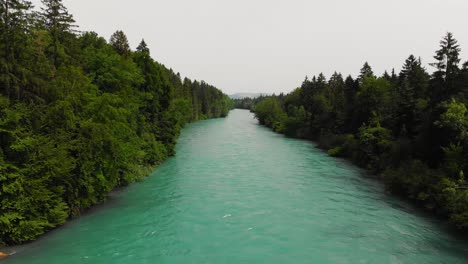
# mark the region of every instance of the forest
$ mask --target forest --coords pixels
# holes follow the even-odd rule
[[[253,98],[249,97],[236,99],[232,99],[233,105],[233,107],[237,109],[252,110],[254,105],[265,98],[265,96],[258,96],[260,97]]]
[[[259,99],[243,99],[235,101],[236,107],[251,109],[260,123],[290,137],[314,140],[332,156],[347,158],[381,178],[389,191],[407,198],[439,216],[447,218],[454,227],[466,232],[468,228],[468,183],[464,174],[468,169],[468,62],[462,63],[460,56],[460,47],[452,33],[447,33],[440,42],[440,48],[435,52],[434,60],[430,65],[435,70],[430,74],[419,58],[411,54],[403,64],[402,69],[399,73],[386,71],[382,76],[376,76],[368,62],[363,65],[359,77],[345,76],[336,72],[327,80],[323,74],[305,79],[300,87],[288,94],[275,95]]]
[[[117,30],[108,41],[93,32],[80,32],[76,23],[61,0],[42,0],[42,8],[34,8],[28,0],[1,0],[0,5],[0,182],[0,246],[18,244],[35,239],[45,232],[63,224],[66,220],[80,215],[87,209],[104,201],[111,190],[134,182],[149,174],[153,168],[175,153],[175,143],[181,129],[188,122],[210,118],[225,117],[231,106],[231,100],[215,87],[204,82],[183,78],[177,73],[154,60],[144,39],[133,51],[124,32]]]

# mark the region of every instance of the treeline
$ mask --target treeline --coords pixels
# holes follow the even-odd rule
[[[347,157],[359,165],[381,175],[389,190],[407,197],[440,215],[448,217],[453,224],[460,229],[468,230],[468,183],[463,172],[468,171],[468,119],[467,114],[468,92],[468,62],[461,64],[459,45],[451,33],[447,33],[435,55],[435,62],[430,65],[436,68],[433,74],[429,74],[422,65],[421,60],[412,55],[404,62],[401,72],[384,73],[381,77],[375,76],[369,64],[365,63],[358,78],[345,77],[335,72],[328,81],[323,74],[304,81],[301,86],[289,94],[268,97],[255,104],[254,111],[260,123],[288,136],[315,140],[333,156]]]
[[[64,223],[68,218],[78,216],[86,209],[105,200],[107,193],[118,186],[124,186],[143,177],[155,166],[174,153],[176,139],[182,127],[188,122],[202,119],[227,116],[231,100],[219,90],[204,82],[192,81],[177,74],[152,59],[147,44],[143,40],[134,52],[130,49],[126,36],[121,30],[113,34],[109,42],[92,32],[78,32],[74,20],[60,0],[43,0],[41,12],[33,11],[31,2],[20,0],[1,0],[0,5],[0,90],[0,244],[15,244],[34,239],[46,231]]]
[[[255,104],[265,99],[265,96],[261,95],[261,96],[254,98],[248,97],[237,99],[232,99],[233,105],[234,108],[239,109],[252,110]]]

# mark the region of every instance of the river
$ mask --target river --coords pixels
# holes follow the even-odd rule
[[[18,253],[4,262],[9,264],[142,263],[348,263],[468,263],[468,243],[450,234],[443,223],[423,215],[405,202],[386,194],[382,185],[348,162],[327,156],[310,142],[286,138],[258,125],[252,114],[244,110],[233,110],[226,119],[215,119],[190,124],[183,131],[177,144],[177,155],[164,163],[148,178],[112,195],[108,202],[85,215],[46,235],[37,241],[21,247],[11,248]]]

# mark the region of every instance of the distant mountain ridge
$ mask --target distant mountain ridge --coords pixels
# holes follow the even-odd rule
[[[228,96],[232,99],[236,99],[251,98],[255,98],[259,97],[263,95],[268,95],[264,93],[236,93]]]

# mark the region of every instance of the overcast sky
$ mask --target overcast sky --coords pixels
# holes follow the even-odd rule
[[[386,69],[399,69],[410,53],[421,57],[426,65],[430,62],[442,36],[448,31],[452,31],[461,44],[463,61],[468,60],[468,0],[250,0],[63,0],[82,31],[94,31],[108,39],[115,30],[121,29],[126,33],[134,50],[142,37],[147,42],[155,59],[185,76],[193,79],[204,80],[230,94],[237,92],[288,92],[299,86],[306,75],[312,76],[322,72],[328,77],[335,71],[356,76],[364,61],[369,61],[375,73],[380,74]],[[33,0],[33,4],[38,4],[40,0]]]

